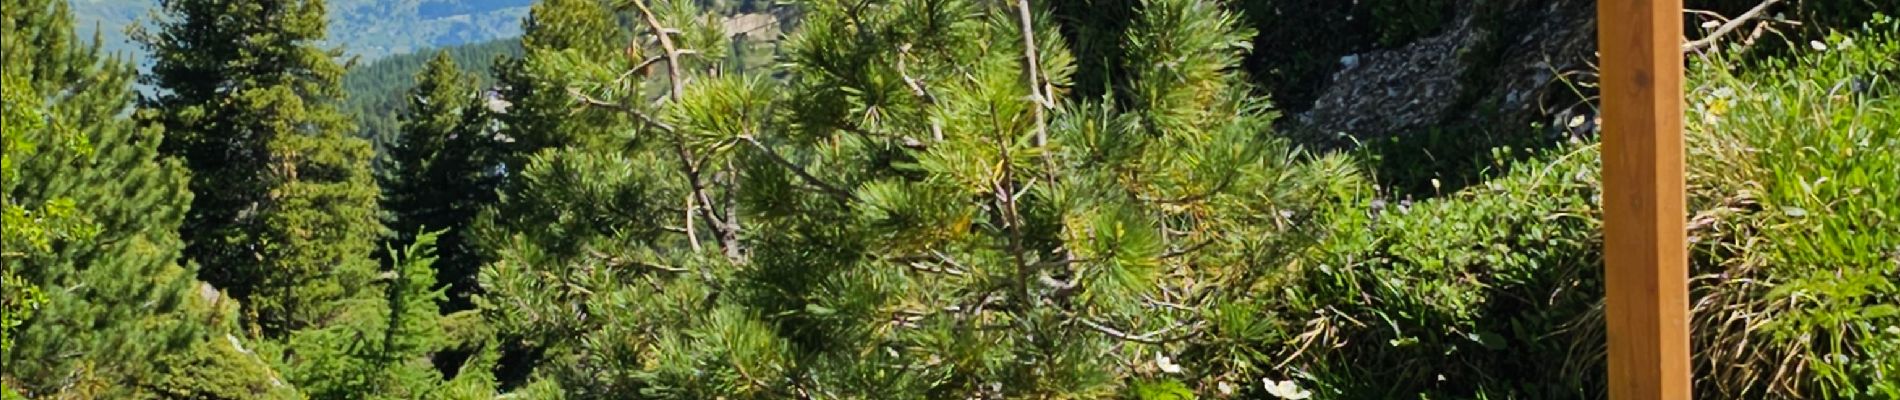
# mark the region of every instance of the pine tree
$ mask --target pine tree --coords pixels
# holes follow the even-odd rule
[[[520,170],[526,157],[545,149],[568,146],[603,145],[614,142],[616,128],[627,126],[624,119],[617,115],[596,113],[578,113],[568,93],[569,88],[579,83],[603,81],[602,77],[615,71],[592,65],[632,56],[615,51],[626,46],[628,38],[615,23],[616,17],[603,0],[547,0],[536,2],[523,24],[522,46],[525,56],[500,62],[495,68],[499,96],[507,105],[505,110],[498,110],[498,120],[504,123],[503,136],[508,143],[510,170]]]
[[[336,110],[341,69],[333,60],[336,54],[318,47],[326,34],[324,1],[163,0],[156,31],[138,34],[156,61],[145,81],[161,91],[143,105],[140,117],[171,132],[161,149],[184,160],[192,172],[191,189],[196,195],[181,232],[189,242],[185,256],[201,264],[200,277],[244,300],[248,321],[263,333],[277,335],[324,321],[333,311],[331,302],[351,297],[376,268],[368,256],[381,233],[376,204],[378,192],[370,172],[371,146],[352,135],[349,121]]]
[[[1092,398],[1248,381],[1255,377],[1243,343],[1267,340],[1232,310],[1245,296],[1218,288],[1251,287],[1264,277],[1244,267],[1249,248],[1268,245],[1327,192],[1309,184],[1350,176],[1338,161],[1306,163],[1269,128],[1273,114],[1236,73],[1248,32],[1217,3],[1201,0],[1147,0],[1108,53],[1129,55],[1095,71],[1127,70],[1100,98],[1072,99],[1063,94],[1077,68],[1053,17],[1028,1],[1005,4],[952,0],[903,0],[856,3],[807,2],[799,31],[787,38],[780,69],[749,77],[720,71],[724,35],[689,3],[634,1],[625,19],[642,38],[629,54],[653,54],[632,70],[568,84],[573,103],[637,122],[619,154],[543,153],[527,163],[494,215],[504,216],[492,248],[497,261],[483,271],[485,309],[497,330],[541,350],[539,376],[557,381],[569,396],[590,398],[634,391],[656,398]],[[1175,358],[1199,363],[1194,379],[1179,375]],[[595,63],[569,66],[583,72],[617,65]]]
[[[488,104],[495,100],[477,93],[471,77],[461,71],[447,52],[441,52],[417,73],[415,86],[408,92],[409,103],[400,116],[401,135],[390,151],[391,166],[385,168],[385,207],[393,217],[390,226],[402,235],[397,243],[414,242],[413,232],[443,230],[436,251],[440,258],[435,263],[438,281],[449,285],[449,311],[471,308],[469,297],[475,290],[475,272],[481,261],[468,239],[467,229],[478,211],[495,200],[500,168]]]
[[[442,377],[430,360],[432,354],[448,344],[438,312],[439,303],[445,299],[443,289],[435,287],[436,233],[426,232],[414,236],[414,241],[399,254],[394,248],[387,249],[396,266],[380,279],[383,297],[351,299],[333,324],[325,328],[300,331],[292,335],[291,348],[294,359],[288,377],[314,399],[420,399],[442,384]]]
[[[284,387],[271,384],[267,365],[228,337],[236,314],[221,294],[195,281],[191,268],[177,264],[183,244],[176,233],[192,195],[186,190],[186,170],[158,153],[161,130],[139,127],[123,115],[133,102],[131,65],[99,55],[99,44],[74,41],[66,1],[8,0],[0,4],[0,39],[8,56],[4,72],[4,144],[0,144],[0,186],[4,193],[4,253],[0,253],[6,277],[8,345],[0,378],[7,390],[35,398],[267,397],[288,394]],[[32,303],[31,313],[17,313],[19,295]]]

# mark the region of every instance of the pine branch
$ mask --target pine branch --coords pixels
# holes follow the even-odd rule
[[[711,204],[703,189],[697,170],[698,163],[689,150],[679,143],[683,140],[674,127],[638,109],[624,104],[606,101],[582,94],[577,88],[569,88],[570,95],[583,104],[588,106],[608,109],[630,115],[651,127],[666,133],[675,139],[675,149],[681,159],[693,189],[691,194],[685,201],[684,231],[687,235],[690,246],[696,252],[703,250],[695,228],[694,211],[699,211],[701,216],[708,220],[715,232],[722,237],[722,248],[726,249],[730,258],[734,253],[731,249],[736,243],[723,242],[728,227],[710,211]]]
[[[568,88],[571,96],[584,105],[612,110],[633,116],[646,125],[670,134],[676,131],[674,127],[644,112],[630,106],[591,97],[584,94],[577,88]]]
[[[849,192],[828,183],[812,175],[801,167],[793,163],[769,147],[763,144],[750,135],[740,135],[739,139],[764,153],[771,159],[781,166],[793,172],[807,183],[817,187],[828,194],[842,201],[851,201],[856,200],[855,196]]]
[[[612,268],[617,267],[632,266],[636,266],[662,272],[673,273],[685,273],[691,271],[686,268],[669,266],[645,261],[627,259],[618,257],[610,256],[593,249],[586,249],[588,256],[604,263],[608,267]]]
[[[706,184],[701,175],[700,165],[691,149],[685,146],[683,136],[675,129],[664,129],[672,135],[675,153],[683,165],[693,196],[689,203],[696,202],[705,206],[698,209],[701,217],[706,219],[720,240],[721,247],[728,259],[740,262],[744,257],[739,242],[738,227],[734,224],[719,218],[710,198],[706,193]],[[644,0],[631,0],[641,14],[642,20],[653,33],[664,53],[669,72],[670,92],[666,95],[669,101],[678,102],[684,91],[684,74],[680,59],[682,52],[673,42],[671,35],[679,31],[663,26]],[[655,124],[659,121],[629,108],[622,108],[649,124]],[[692,225],[690,215],[686,224]]]
[[[1034,272],[1034,266],[1029,264],[1024,256],[1022,227],[1023,221],[1017,209],[1015,179],[1015,173],[1011,161],[1010,142],[1005,136],[997,139],[1001,161],[1002,179],[996,183],[995,197],[1006,229],[1008,250],[1016,266],[1016,275],[1013,281],[1014,291],[1011,298],[1016,300],[1018,308],[1026,308],[1031,304],[1029,286],[1029,281]],[[999,134],[1006,131],[998,129]]]
[[[931,273],[939,273],[959,277],[967,276],[967,268],[960,263],[941,252],[932,250],[929,255],[916,255],[897,257],[890,260],[892,262],[905,264],[914,270]],[[935,262],[940,264],[934,267],[925,264],[929,262]]]
[[[896,66],[906,85],[910,87],[914,95],[918,97],[927,105],[936,105],[936,99],[928,90],[920,79],[913,78],[909,73],[905,61],[909,53],[910,47],[908,43],[898,47],[898,55]],[[930,129],[934,140],[940,142],[944,140],[941,121],[932,118],[930,122]],[[906,137],[910,142],[915,140]]]

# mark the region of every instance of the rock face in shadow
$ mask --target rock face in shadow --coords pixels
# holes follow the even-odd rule
[[[1589,109],[1576,100],[1592,94],[1572,89],[1587,88],[1594,80],[1594,3],[1587,1],[1479,0],[1460,5],[1450,25],[1440,33],[1399,46],[1342,56],[1336,69],[1310,106],[1286,105],[1293,110],[1305,110],[1290,114],[1285,127],[1328,147],[1413,134],[1431,130],[1490,131],[1503,135],[1535,135],[1530,125],[1561,114],[1567,122],[1573,113]]]

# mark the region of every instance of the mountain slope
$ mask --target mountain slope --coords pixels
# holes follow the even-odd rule
[[[431,48],[479,42],[519,35],[521,21],[533,0],[329,0],[330,43],[340,47],[348,54],[363,57],[364,61]],[[142,59],[137,45],[129,42],[126,27],[148,18],[148,12],[158,6],[157,0],[71,0],[79,34],[86,37],[98,32],[108,51],[126,53]]]

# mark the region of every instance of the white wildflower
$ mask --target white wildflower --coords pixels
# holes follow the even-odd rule
[[[1823,42],[1818,40],[1810,41],[1810,45],[1814,50],[1819,51],[1826,51],[1830,48]]]
[[[1159,370],[1165,373],[1174,374],[1182,373],[1182,367],[1179,365],[1172,362],[1171,358],[1157,352],[1156,356],[1155,363]]]
[[[1299,387],[1296,382],[1292,380],[1282,381],[1276,381],[1264,378],[1262,380],[1268,393],[1278,398],[1290,400],[1305,400],[1312,396],[1311,392]]]

